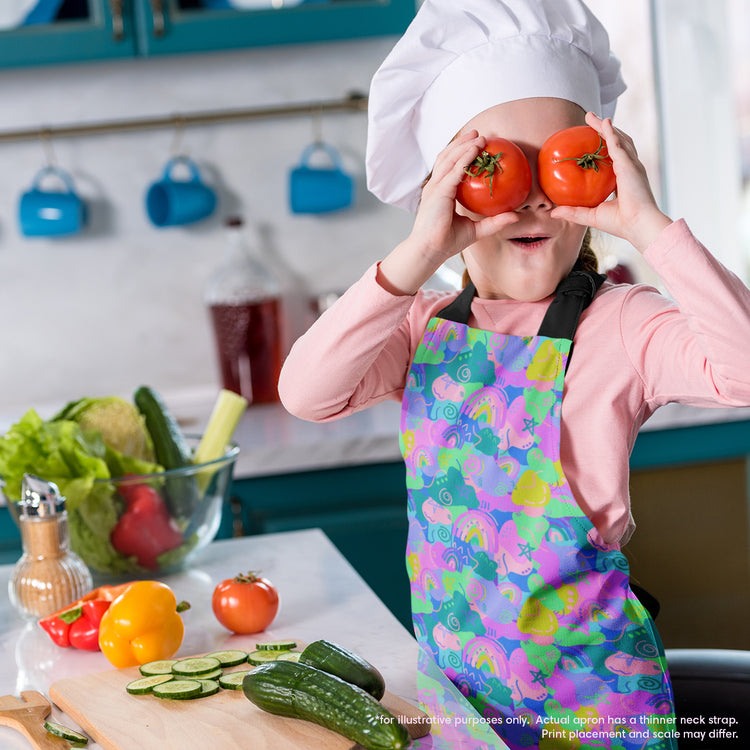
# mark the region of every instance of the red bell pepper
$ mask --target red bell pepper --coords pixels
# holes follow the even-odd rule
[[[131,582],[114,586],[102,586],[92,590],[78,600],[58,611],[39,620],[39,624],[58,646],[75,648],[94,651],[99,650],[98,640],[100,620],[112,601],[130,586]]]
[[[149,485],[141,484],[121,488],[120,492],[126,504],[126,509],[111,532],[110,541],[117,551],[127,556],[134,556],[140,566],[151,570],[158,570],[158,556],[181,545],[183,541],[183,537],[170,515],[166,505],[156,490]]]

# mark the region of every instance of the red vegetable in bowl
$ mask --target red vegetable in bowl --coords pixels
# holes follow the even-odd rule
[[[126,511],[120,518],[111,532],[110,539],[113,547],[123,555],[135,557],[139,565],[150,570],[157,570],[159,566],[158,559],[160,555],[181,545],[183,541],[182,535],[172,519],[162,498],[154,488],[145,484],[133,484],[120,486],[119,491],[126,504]]]
[[[459,203],[472,212],[485,216],[491,216],[516,209],[521,205],[530,192],[532,181],[531,169],[524,153],[517,145],[506,139],[496,138],[487,140],[485,148],[467,168],[466,175],[458,187],[456,197]]]

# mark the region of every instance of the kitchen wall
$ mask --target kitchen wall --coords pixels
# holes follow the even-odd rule
[[[70,171],[91,207],[91,224],[84,236],[54,241],[21,239],[15,222],[17,201],[47,157],[42,142],[0,143],[0,414],[14,418],[31,405],[43,411],[83,394],[130,393],[137,385],[148,382],[168,394],[215,388],[217,381],[211,333],[201,293],[224,248],[221,218],[238,212],[259,231],[263,242],[305,287],[304,296],[345,288],[408,232],[412,218],[401,210],[383,206],[364,189],[365,114],[326,114],[320,124],[324,139],[336,146],[359,184],[355,207],[337,215],[306,217],[290,215],[286,197],[287,172],[314,136],[312,119],[301,117],[186,129],[181,144],[219,191],[220,207],[215,217],[191,228],[158,230],[149,223],[143,209],[146,186],[159,176],[175,142],[175,131],[161,130],[61,139],[51,143],[57,164]],[[238,52],[9,71],[0,71],[0,130],[336,98],[355,90],[366,92],[373,73],[396,39],[390,37],[319,45],[268,48]],[[589,3],[611,29],[613,44],[623,57],[630,86],[618,110],[619,122],[635,136],[654,179],[659,178],[646,0],[618,7],[601,0]],[[628,249],[609,240],[602,244],[604,255],[628,255]],[[308,322],[299,314],[300,304],[292,322],[292,336]]]

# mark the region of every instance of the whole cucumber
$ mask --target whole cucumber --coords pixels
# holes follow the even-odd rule
[[[278,660],[257,666],[245,676],[242,685],[243,695],[260,708],[273,714],[306,720],[327,728],[362,746],[366,750],[403,750],[411,745],[411,738],[403,725],[372,696],[360,688],[332,675],[302,663]]]
[[[361,688],[372,695],[375,699],[380,700],[385,692],[385,682],[380,672],[368,662],[356,654],[334,643],[324,640],[311,642],[302,652],[298,661],[338,677]]]
[[[192,465],[192,453],[176,420],[157,391],[149,386],[141,386],[134,392],[134,403],[145,419],[147,429],[151,437],[157,462],[169,470],[183,469]],[[164,491],[165,499],[173,518],[180,520],[188,520],[200,503],[200,492],[195,476],[177,474],[166,479]]]

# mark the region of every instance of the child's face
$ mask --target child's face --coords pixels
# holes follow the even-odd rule
[[[550,212],[554,205],[540,189],[537,174],[537,155],[543,143],[550,135],[564,128],[584,124],[584,111],[577,105],[565,100],[553,98],[531,98],[501,104],[484,111],[465,125],[461,132],[476,129],[481,136],[506,138],[516,143],[525,153],[532,170],[532,189],[524,204],[516,210],[519,221],[471,245],[463,253],[468,271],[480,297],[494,299],[540,300],[552,294],[560,280],[566,276],[576,261],[586,229],[582,226],[551,218]],[[476,219],[481,218],[473,215],[457,203],[457,211]],[[530,243],[527,238],[537,238]]]

